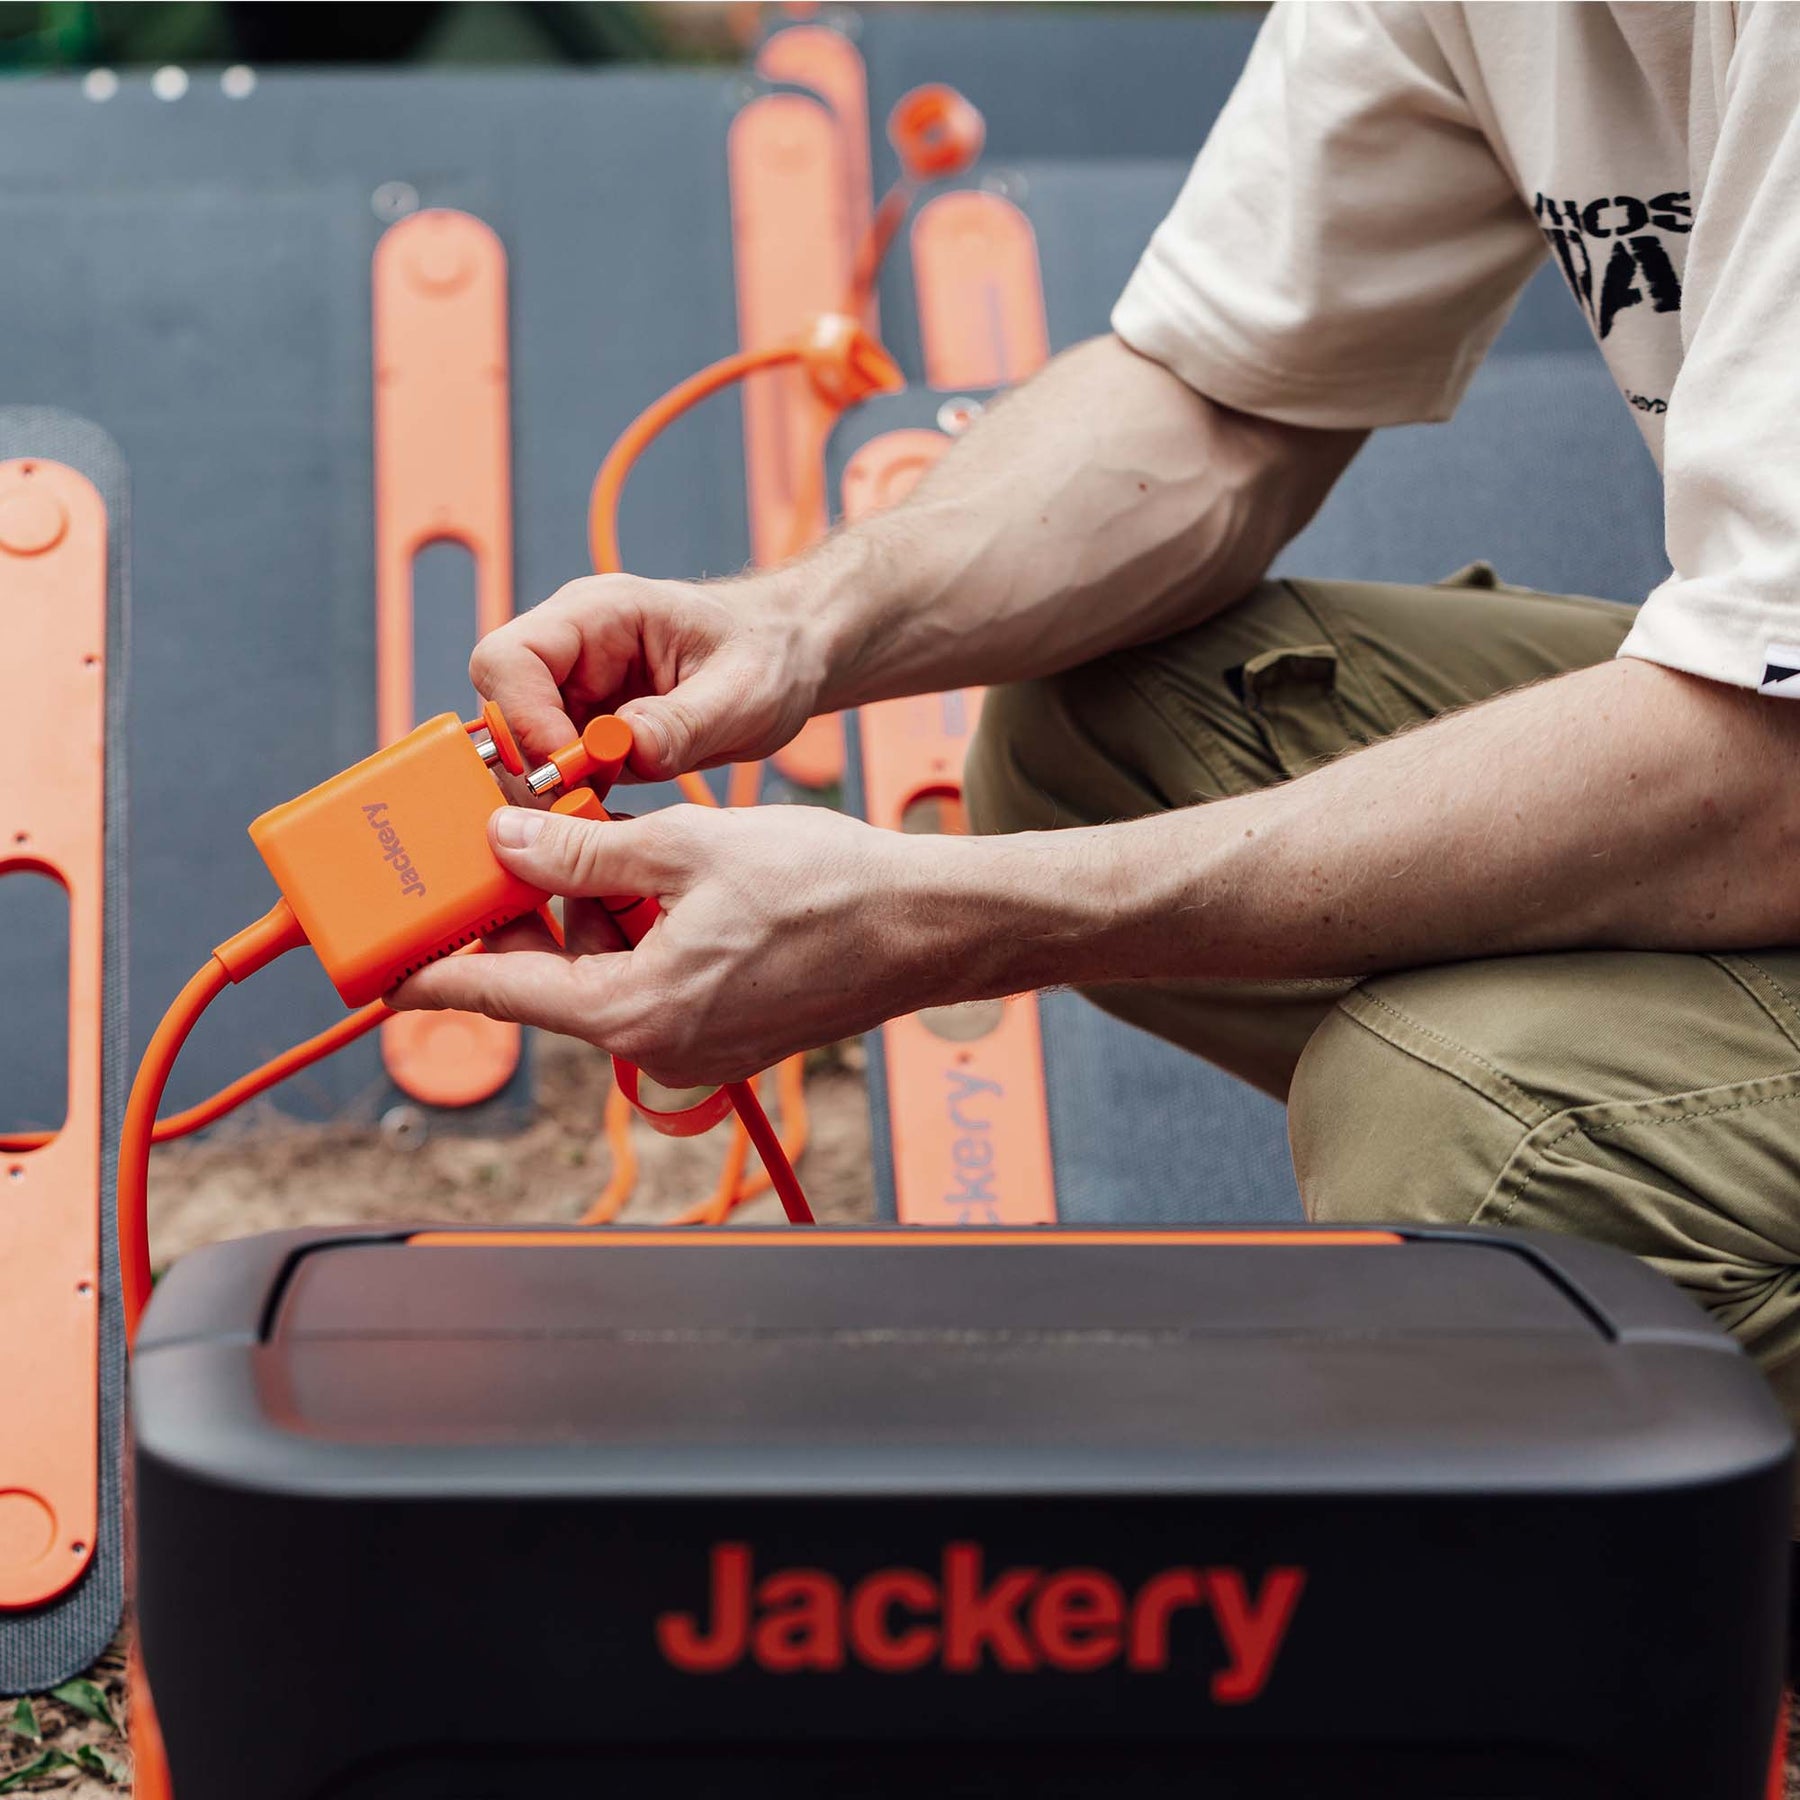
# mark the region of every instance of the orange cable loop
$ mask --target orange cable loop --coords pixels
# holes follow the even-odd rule
[[[612,445],[599,468],[590,495],[589,518],[590,553],[596,573],[618,573],[623,567],[618,543],[617,522],[620,497],[631,470],[648,445],[673,422],[712,395],[758,371],[800,361],[805,354],[801,345],[791,342],[724,357],[677,384],[637,416]]]

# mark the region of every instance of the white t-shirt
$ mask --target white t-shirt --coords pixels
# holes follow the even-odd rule
[[[1537,263],[1554,256],[1664,474],[1670,579],[1650,594],[1620,652],[1721,681],[1800,697],[1800,6],[1753,0],[1733,4],[1287,3],[1274,7],[1238,86],[1112,315],[1117,334],[1203,393],[1237,409],[1304,426],[1369,427],[1448,418]]]

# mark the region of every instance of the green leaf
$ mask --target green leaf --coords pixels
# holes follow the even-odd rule
[[[46,1751],[31,1762],[0,1779],[0,1794],[15,1792],[27,1782],[35,1780],[58,1769],[71,1766],[71,1759],[59,1750],[51,1749]]]
[[[42,1742],[42,1730],[29,1697],[20,1697],[8,1722],[12,1732],[35,1743]]]
[[[123,1785],[127,1778],[124,1766],[115,1758],[91,1745],[81,1745],[74,1748],[73,1755],[76,1764],[87,1773],[101,1776],[115,1785]]]
[[[119,1729],[103,1690],[91,1681],[77,1676],[50,1690],[51,1696],[93,1720],[103,1724],[116,1733]]]

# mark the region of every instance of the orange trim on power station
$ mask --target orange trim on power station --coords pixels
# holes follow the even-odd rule
[[[914,1247],[1125,1246],[1236,1248],[1355,1248],[1396,1246],[1406,1242],[1401,1234],[1379,1230],[1266,1231],[1208,1230],[1092,1230],[872,1229],[850,1230],[822,1228],[799,1232],[768,1230],[619,1229],[601,1233],[573,1227],[530,1231],[422,1231],[405,1239],[406,1246],[435,1248],[650,1247],[692,1246],[721,1247],[863,1246]]]
[[[986,192],[960,191],[942,195],[921,208],[912,228],[911,246],[925,374],[929,385],[942,389],[1007,386],[1026,380],[1049,358],[1049,341],[1035,235],[1026,216],[1006,198]]]
[[[894,1018],[882,1027],[896,1211],[903,1225],[1039,1225],[1055,1221],[1054,1179],[1037,1002],[1030,994],[974,1007]],[[938,801],[941,811],[960,819],[962,768],[982,700],[978,689],[865,704],[858,712],[866,819],[880,828],[907,830],[917,804]],[[902,499],[949,445],[949,439],[931,430],[902,430],[872,440],[854,455],[844,473],[843,515],[853,521]]]
[[[41,872],[62,884],[68,904],[68,1052],[65,1117],[59,1130],[41,1147],[0,1155],[0,1392],[5,1392],[5,1429],[0,1438],[0,1611],[41,1605],[68,1589],[92,1560],[98,1523],[100,1242],[104,934],[107,591],[108,523],[103,501],[86,477],[59,463],[27,458],[0,463],[0,616],[6,620],[7,655],[0,657],[0,711],[11,739],[0,780],[0,873]]]
[[[396,223],[379,240],[373,262],[378,737],[383,747],[405,736],[415,725],[413,569],[418,552],[434,542],[464,545],[475,567],[477,637],[508,621],[513,612],[506,256],[498,237],[482,221],[461,212],[428,209]],[[410,1011],[383,1024],[383,1060],[397,1087],[424,1104],[458,1108],[486,1100],[507,1083],[519,1063],[520,1028],[472,1014]]]

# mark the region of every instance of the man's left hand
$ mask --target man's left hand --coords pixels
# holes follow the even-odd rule
[[[522,880],[566,899],[562,948],[536,916],[514,924],[490,941],[491,954],[442,959],[409,979],[388,998],[397,1009],[458,1009],[549,1029],[615,1052],[667,1087],[683,1088],[745,1078],[793,1053],[853,1035],[901,1012],[964,997],[981,985],[977,868],[988,846],[972,840],[887,833],[819,807],[772,807],[738,810],[677,806],[639,819],[593,822],[516,808],[497,811],[489,827],[498,860]],[[599,896],[653,895],[663,912],[637,949],[626,954]]]

